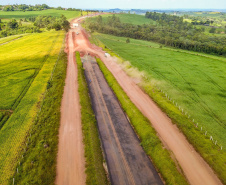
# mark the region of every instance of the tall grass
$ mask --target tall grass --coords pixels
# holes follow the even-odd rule
[[[143,115],[138,109],[131,101],[113,76],[100,59],[97,59],[97,62],[107,81],[109,85],[112,89],[120,102],[123,109],[128,116],[135,131],[141,140],[141,144],[147,154],[151,159],[158,171],[161,175],[166,184],[170,184],[174,185],[176,184],[180,185],[184,184],[188,184],[183,174],[179,172],[181,170],[178,164],[177,164],[171,159],[169,151],[164,148],[155,131],[151,126],[149,120],[145,117]]]
[[[103,156],[100,143],[98,132],[97,125],[94,113],[92,109],[91,102],[88,91],[88,87],[85,79],[83,66],[80,58],[80,54],[76,51],[76,60],[78,68],[78,76],[79,92],[80,102],[81,108],[83,137],[83,141],[85,145],[86,170],[87,177],[86,182],[86,184],[96,184],[101,185],[108,184],[108,182],[103,165]]]

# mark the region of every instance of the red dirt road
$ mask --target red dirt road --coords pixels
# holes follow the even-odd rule
[[[78,46],[74,49],[83,53],[89,53],[95,56],[99,56],[117,80],[123,89],[127,94],[131,100],[139,109],[151,122],[164,144],[173,152],[175,156],[190,184],[195,185],[213,185],[222,184],[213,171],[208,165],[200,156],[189,143],[184,136],[175,125],[173,125],[171,121],[166,114],[161,111],[155,103],[151,100],[149,96],[144,93],[135,83],[121,68],[117,63],[115,63],[112,57],[105,58],[103,50],[102,52],[99,48],[91,45],[81,27],[75,29],[80,33],[75,37],[77,45]],[[73,21],[76,22],[76,20]]]
[[[66,85],[65,83],[63,98],[61,106],[61,119],[59,135],[59,145],[57,161],[57,170],[56,185],[81,185],[85,184],[86,179],[85,170],[85,164],[84,149],[82,139],[81,116],[80,111],[79,96],[78,92],[77,75],[77,66],[75,61],[74,52],[74,46],[73,39],[72,35],[73,31],[68,32],[68,38],[67,49],[69,50],[68,55],[68,63],[66,81]]]

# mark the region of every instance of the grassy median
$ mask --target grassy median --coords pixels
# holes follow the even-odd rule
[[[82,128],[83,132],[83,140],[85,147],[86,169],[86,176],[87,174],[86,184],[92,185],[96,184],[101,185],[108,184],[108,182],[103,165],[103,161],[104,161],[101,148],[100,143],[98,132],[97,125],[94,113],[92,109],[91,102],[88,91],[88,87],[85,79],[83,66],[80,58],[80,54],[76,51],[76,60],[78,67],[78,75],[79,93],[81,109]]]

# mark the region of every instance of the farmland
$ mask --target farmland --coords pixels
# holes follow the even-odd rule
[[[142,15],[130,14],[115,14],[116,17],[119,17],[122,23],[128,23],[137,25],[148,24],[155,24],[155,21],[145,18],[146,17]],[[105,22],[107,22],[108,17],[113,15],[105,14],[107,15],[102,15],[104,23]],[[98,18],[95,17],[94,18],[86,19],[89,21],[94,21]]]
[[[63,31],[58,32],[52,31],[36,34],[32,34],[24,36],[22,38],[13,41],[0,47],[0,58],[1,68],[0,75],[1,83],[0,94],[1,92],[0,103],[1,114],[11,114],[10,118],[2,123],[2,127],[0,131],[0,172],[1,170],[0,179],[0,184],[5,184],[14,173],[15,171],[15,167],[21,157],[21,152],[25,144],[27,135],[29,134],[33,122],[38,110],[40,109],[42,99],[47,86],[47,83],[50,77],[53,67],[56,62],[61,48],[64,35]]]
[[[1,11],[1,13],[0,18],[5,19],[15,19],[17,20],[26,18],[27,20],[30,17],[34,17],[42,15],[49,16],[53,16],[60,17],[63,13],[67,19],[71,19],[80,16],[81,12],[77,11],[67,11],[63,10],[47,9],[49,10],[37,11],[26,11],[28,12],[18,11],[7,12]]]
[[[157,44],[150,42],[136,40],[132,39],[130,44],[126,44],[126,38],[117,37],[106,35],[97,35],[96,37],[102,41],[106,45],[126,60],[130,61],[132,65],[141,71],[145,71],[149,76],[149,79],[153,81],[153,85],[157,86],[163,90],[192,116],[198,122],[203,125],[206,129],[212,133],[215,138],[222,143],[225,143],[226,137],[224,133],[226,117],[224,109],[226,93],[225,95],[226,86],[224,82],[225,76],[224,72],[226,69],[225,58],[216,57],[212,58],[207,55],[209,57],[198,56],[194,54],[179,52],[176,50],[165,48],[156,47]],[[211,91],[207,92],[206,90],[207,86]]]

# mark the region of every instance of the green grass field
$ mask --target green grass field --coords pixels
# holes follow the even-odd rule
[[[60,17],[62,14],[66,16],[66,18],[70,20],[71,19],[80,16],[80,11],[67,11],[63,10],[47,9],[49,10],[37,11],[25,11],[27,12],[17,11],[7,12],[1,11],[0,16],[1,19],[18,19],[16,20],[32,17],[42,15],[46,15]]]
[[[5,43],[10,42],[14,40],[18,39],[24,36],[24,34],[20,34],[22,35],[16,35],[10,36],[3,38],[0,39],[0,45],[4,44]]]
[[[163,47],[155,43],[130,39],[130,44],[126,44],[126,38],[100,34],[93,34],[93,42],[104,48],[106,46],[112,50],[105,49],[113,55],[122,57],[124,61],[130,61],[131,65],[122,61],[122,65],[129,74],[140,81],[140,85],[166,113],[185,135],[192,144],[216,172],[222,181],[226,183],[226,169],[224,162],[226,159],[225,150],[225,144],[226,138],[225,131],[226,113],[225,115],[226,95],[225,73],[226,67],[226,59],[210,55]],[[213,136],[213,141],[210,141],[210,136]],[[223,150],[219,149],[223,145]],[[198,124],[198,128],[194,126]],[[207,134],[205,135],[206,130]]]
[[[116,17],[119,17],[121,22],[124,23],[128,23],[137,25],[148,24],[155,24],[156,22],[150,19],[144,18],[146,17],[142,15],[130,14],[115,14]],[[106,14],[101,16],[103,17],[103,21],[107,21],[107,18],[113,15]],[[94,18],[90,18],[86,21],[91,21],[91,22],[95,20],[96,19],[97,19],[95,16]]]
[[[216,139],[221,143],[226,143],[226,137],[225,133],[226,125],[225,126],[226,118],[225,110],[226,100],[226,90],[225,75],[226,67],[225,58],[218,58],[218,60],[214,59],[176,51],[162,48],[147,47],[147,45],[152,46],[158,46],[154,43],[130,39],[131,43],[127,45],[124,38],[102,35],[98,35],[97,37],[110,48],[126,60],[130,61],[132,65],[142,71],[144,71],[150,75],[150,80],[154,81],[153,83],[164,91],[184,109],[189,114],[201,125],[207,129],[213,136]],[[136,44],[140,44],[138,48]]]
[[[53,31],[36,34],[32,34],[25,36],[18,40],[13,41],[7,44],[0,46],[0,62],[1,66],[0,75],[0,103],[1,112],[11,112],[12,114],[8,121],[3,124],[0,132],[0,184],[4,184],[13,174],[18,161],[21,157],[21,152],[25,145],[27,136],[32,126],[35,117],[40,107],[40,103],[43,96],[54,65],[58,57],[64,36],[64,32],[58,32]]]

